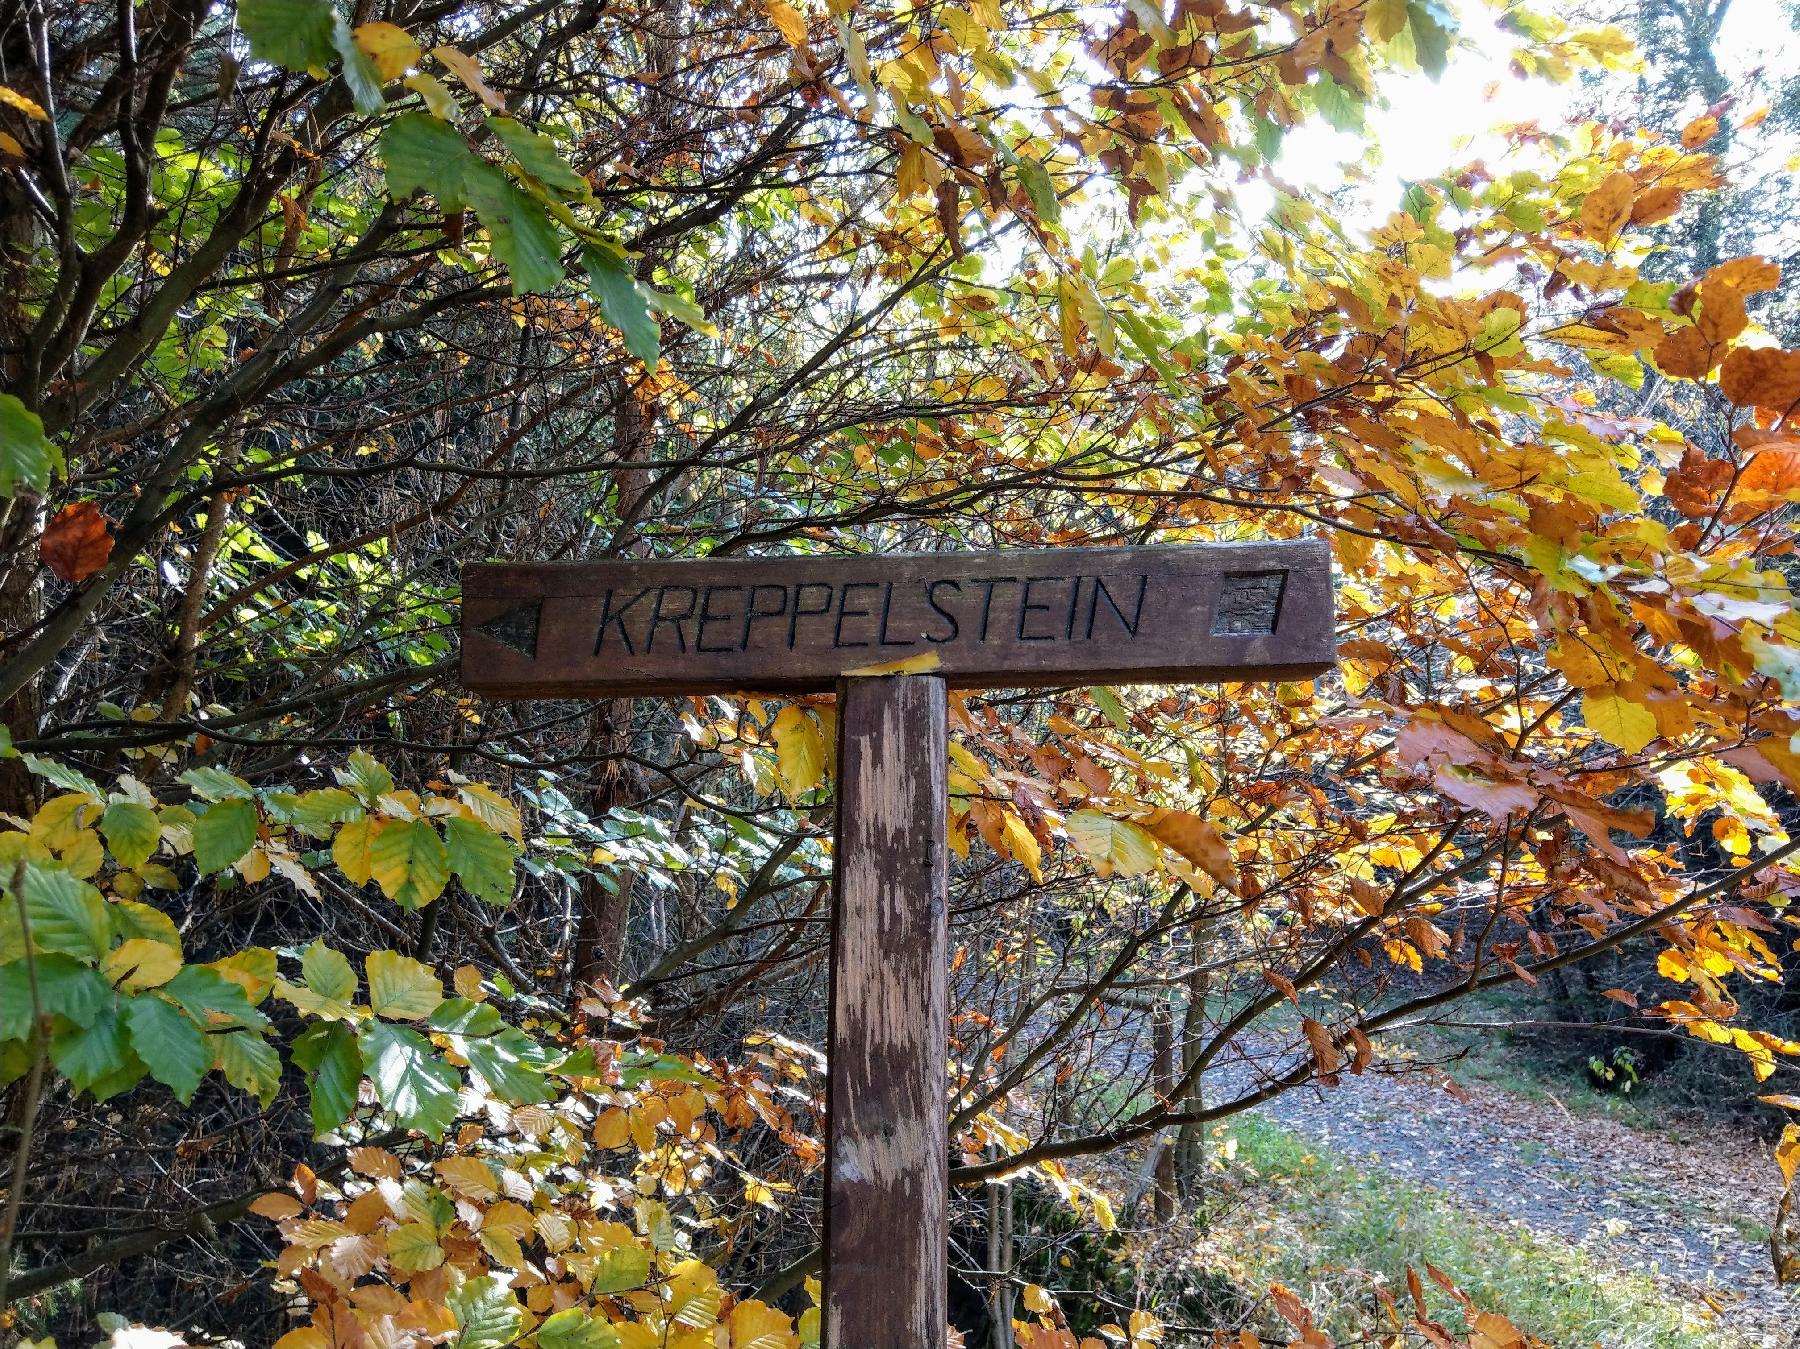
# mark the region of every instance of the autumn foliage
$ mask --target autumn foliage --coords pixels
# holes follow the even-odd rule
[[[957,1187],[1028,1175],[1096,1229],[1117,1218],[1087,1159],[1201,1129],[1287,1089],[1382,1069],[1385,1037],[1481,990],[1541,980],[1608,951],[1651,951],[1666,996],[1631,1004],[1641,1023],[1736,1053],[1774,1106],[1800,1045],[1739,1015],[1739,989],[1791,977],[1800,750],[1800,615],[1793,596],[1800,364],[1755,318],[1785,279],[1765,257],[1735,258],[1673,282],[1645,274],[1654,233],[1722,184],[1718,112],[1679,127],[1512,127],[1504,154],[1410,184],[1372,231],[1281,181],[1282,141],[1309,120],[1354,132],[1395,72],[1443,73],[1464,21],[1436,0],[1051,8],[1027,4],[419,5],[243,0],[100,13],[52,2],[5,31],[0,114],[2,562],[0,1056],[23,1146],[109,1152],[106,1107],[181,1161],[179,1186],[144,1160],[77,1229],[32,1210],[36,1171],[16,1163],[0,1261],[18,1327],[42,1334],[72,1280],[110,1291],[196,1233],[227,1231],[197,1284],[231,1277],[240,1313],[195,1303],[221,1334],[249,1307],[280,1349],[452,1343],[466,1349],[793,1349],[818,1342],[819,997],[835,713],[828,697],[487,707],[457,691],[450,640],[459,560],[1329,538],[1336,556],[1341,672],[1316,684],[952,696],[948,826],[955,862],[951,1137]],[[1430,1271],[1378,1310],[1386,1331],[1431,1345],[1524,1346],[1528,1331]],[[1624,59],[1620,34],[1513,10],[1519,70],[1552,77]],[[1120,1106],[1106,1054],[1142,1012],[1179,1024],[1171,1071]],[[1028,1286],[1016,1343],[1090,1349],[1053,1290]],[[1718,435],[1671,426],[1649,395],[1673,387],[1707,400]],[[1798,1126],[1788,1126],[1776,1262],[1790,1278]],[[1142,1307],[1101,1327],[1108,1348],[1169,1342]],[[1293,1343],[1328,1342],[1293,1292],[1270,1301]],[[1254,1064],[1252,1088],[1201,1092],[1228,1060]]]

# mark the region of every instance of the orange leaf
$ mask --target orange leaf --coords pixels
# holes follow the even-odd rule
[[[78,583],[97,572],[109,560],[114,541],[108,527],[111,523],[89,499],[61,508],[45,529],[40,544],[40,554],[43,561],[55,575],[66,582]]]
[[[1720,123],[1716,116],[1708,114],[1694,119],[1685,126],[1681,133],[1681,143],[1684,149],[1693,150],[1704,144],[1717,133]]]
[[[272,1192],[258,1197],[251,1205],[249,1211],[272,1221],[281,1221],[302,1212],[302,1205],[290,1195]]]
[[[1582,230],[1590,238],[1604,243],[1614,237],[1629,218],[1632,210],[1636,186],[1635,179],[1627,172],[1617,171],[1606,178],[1587,195],[1581,206],[1579,217]]]
[[[1234,857],[1226,841],[1209,821],[1189,812],[1177,810],[1158,810],[1140,823],[1151,835],[1225,886],[1235,888],[1238,881],[1238,872]]]
[[[1632,223],[1645,226],[1656,224],[1673,216],[1680,207],[1682,196],[1680,190],[1670,187],[1656,187],[1647,191],[1637,199],[1632,208],[1630,218]]]

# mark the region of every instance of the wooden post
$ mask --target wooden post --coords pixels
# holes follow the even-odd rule
[[[938,1349],[945,1341],[947,1322],[947,1027],[946,688],[938,676],[848,678],[837,683],[839,730],[829,1048],[823,1349]]]
[[[464,568],[462,682],[473,692],[504,699],[839,692],[839,761],[829,1047],[824,1344],[827,1349],[940,1349],[947,1325],[947,689],[1309,678],[1334,666],[1336,655],[1329,544],[1319,539],[1187,546],[886,555],[480,564]],[[936,661],[932,675],[856,674],[928,655]]]

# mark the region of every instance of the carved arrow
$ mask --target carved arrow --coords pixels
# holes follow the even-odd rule
[[[476,631],[496,642],[535,659],[538,638],[542,601],[533,601],[518,606],[478,626]]]

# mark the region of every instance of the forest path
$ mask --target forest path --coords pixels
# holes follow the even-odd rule
[[[1613,1119],[1573,1115],[1557,1101],[1532,1099],[1484,1082],[1467,1083],[1456,1096],[1434,1082],[1441,1074],[1370,1072],[1358,1077],[1345,1072],[1338,1087],[1293,1090],[1257,1110],[1262,1116],[1366,1169],[1380,1170],[1444,1194],[1459,1207],[1578,1245],[1604,1265],[1650,1275],[1668,1290],[1701,1300],[1717,1310],[1719,1328],[1755,1349],[1800,1349],[1800,1290],[1776,1287],[1766,1242],[1781,1184],[1767,1146],[1749,1135],[1721,1129],[1691,1141],[1633,1128]],[[1241,1060],[1208,1073],[1209,1094],[1245,1090],[1256,1078],[1254,1067]]]

